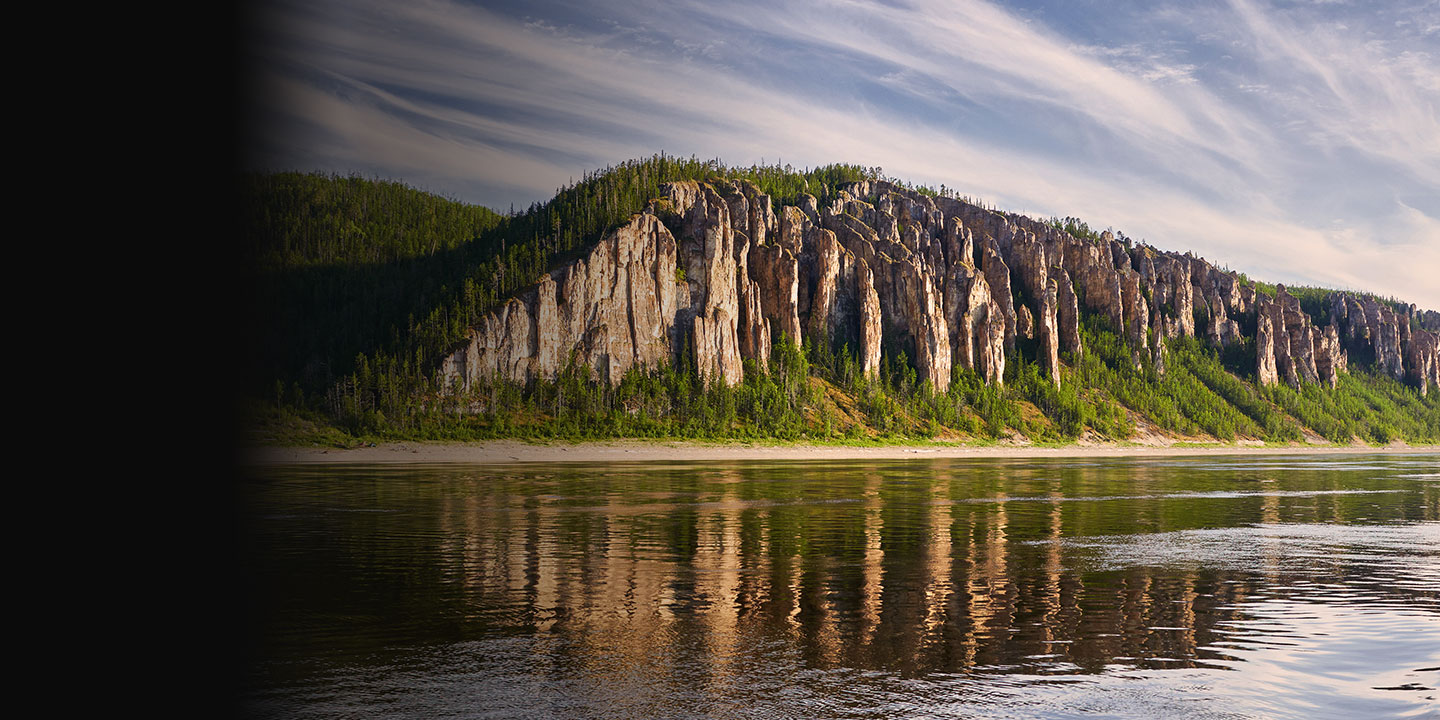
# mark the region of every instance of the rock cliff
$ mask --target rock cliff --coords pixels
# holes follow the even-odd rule
[[[1111,233],[1084,239],[1029,217],[992,211],[954,198],[930,196],[879,180],[849,184],[823,203],[808,194],[777,212],[771,198],[746,181],[669,183],[652,206],[605,236],[584,256],[556,268],[485,316],[440,367],[445,388],[461,388],[496,375],[518,381],[553,377],[571,361],[589,366],[598,378],[615,383],[633,366],[651,367],[687,356],[702,375],[733,384],[743,379],[745,359],[763,363],[780,336],[849,345],[867,375],[878,371],[882,350],[911,357],[920,379],[946,389],[954,367],[975,371],[989,383],[1003,383],[1006,358],[1024,338],[1052,382],[1060,383],[1062,362],[1085,352],[1080,331],[1082,310],[1095,314],[1126,340],[1135,362],[1164,366],[1164,338],[1197,337],[1217,347],[1254,342],[1256,378],[1263,384],[1335,383],[1356,358],[1425,392],[1440,382],[1440,314],[1344,292],[1331,293],[1321,308],[1307,307],[1280,285],[1272,297],[1201,258],[1118,241]]]

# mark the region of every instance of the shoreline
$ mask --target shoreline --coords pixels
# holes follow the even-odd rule
[[[479,464],[578,463],[688,461],[772,461],[941,458],[990,459],[1271,455],[1440,454],[1440,445],[1338,446],[1262,446],[1228,445],[1202,446],[1096,444],[1055,446],[987,445],[887,445],[867,446],[825,445],[706,444],[681,441],[608,441],[604,442],[537,444],[514,440],[469,443],[449,442],[399,442],[350,449],[309,447],[260,447],[241,450],[241,464],[256,466],[307,464],[377,465],[388,464]]]

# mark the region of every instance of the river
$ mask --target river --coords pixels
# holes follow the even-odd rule
[[[243,484],[243,568],[251,638],[243,711],[254,718],[797,718],[1024,717],[1368,718],[1440,716],[1440,455],[1388,455],[782,462],[260,467]]]

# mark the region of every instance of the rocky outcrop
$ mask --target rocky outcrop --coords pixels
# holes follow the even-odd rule
[[[1271,304],[1268,298],[1261,296],[1257,305],[1257,334],[1256,338],[1257,356],[1257,380],[1262,385],[1275,385],[1279,378],[1279,371],[1276,359],[1275,342],[1276,335]]]
[[[1198,258],[1190,258],[1193,293],[1198,314],[1205,318],[1204,336],[1214,345],[1224,347],[1240,339],[1241,331],[1238,323],[1230,317],[1232,312],[1246,312],[1246,306],[1239,292],[1239,280],[1233,275],[1223,271]]]
[[[806,234],[814,224],[811,218],[794,206],[785,206],[779,216],[779,232],[775,242],[777,246],[784,248],[797,257],[802,251]]]
[[[1024,230],[1020,230],[1012,236],[1007,257],[1007,262],[1018,280],[1017,287],[1032,307],[1043,304],[1048,278],[1048,267],[1046,247],[1034,234]]]
[[[988,284],[999,307],[1004,325],[1004,345],[1007,350],[1014,350],[1017,331],[1017,317],[1011,287],[1009,270],[993,240],[987,237],[983,248],[983,270]]]
[[[1385,373],[1398,380],[1404,376],[1404,365],[1400,339],[1400,329],[1393,310],[1387,305],[1382,305],[1374,297],[1364,297],[1358,302],[1362,311],[1364,339],[1368,340],[1375,366]]]
[[[1028,306],[1022,305],[1017,313],[1016,334],[1018,338],[1029,340],[1035,338],[1035,323],[1034,316]]]
[[[910,333],[915,345],[915,359],[920,381],[927,381],[940,390],[948,389],[951,378],[951,355],[948,325],[942,311],[943,306],[938,288],[924,268],[907,261],[897,261],[891,264],[893,278],[904,284],[907,301],[905,305]]]
[[[678,244],[679,256],[685,267],[693,318],[690,322],[694,366],[702,377],[734,384],[740,381],[743,372],[739,333],[740,303],[734,229],[730,221],[730,206],[710,185],[700,185],[699,193],[691,193],[690,186],[694,183],[674,183],[665,188],[684,231]]]
[[[595,378],[615,383],[633,367],[652,367],[686,357],[704,377],[737,384],[749,359],[763,366],[779,338],[849,346],[865,375],[878,373],[883,346],[912,357],[919,378],[944,391],[954,368],[977,372],[987,383],[1003,383],[1007,353],[1016,352],[1018,336],[1052,382],[1059,383],[1062,358],[1084,354],[1081,311],[1086,310],[1123,339],[1137,368],[1147,364],[1164,373],[1167,338],[1196,337],[1221,348],[1253,337],[1257,378],[1262,385],[1319,383],[1334,387],[1355,360],[1426,391],[1440,382],[1440,314],[1350,293],[1333,293],[1320,305],[1308,294],[1304,303],[1281,286],[1270,296],[1201,258],[1118,242],[1111,232],[1080,238],[1033,218],[996,212],[950,197],[932,197],[879,180],[845,185],[822,202],[802,193],[795,206],[775,207],[771,198],[746,181],[669,183],[649,209],[604,237],[584,256],[556,268],[482,317],[440,367],[441,381],[452,391],[496,376],[520,382],[553,377],[570,363],[589,366]]]
[[[707,315],[697,315],[693,320],[692,341],[693,361],[701,377],[711,382],[717,378],[728,383],[738,382],[743,368],[738,351],[739,341],[736,322],[723,309],[717,308]]]
[[[1323,332],[1317,331],[1312,333],[1314,344],[1313,350],[1316,368],[1320,381],[1333,388],[1337,385],[1339,374],[1347,370],[1345,357],[1341,348],[1337,329],[1333,324],[1325,327]]]
[[[1049,278],[1040,302],[1041,308],[1036,324],[1036,333],[1039,344],[1039,353],[1042,366],[1047,372],[1055,385],[1060,385],[1059,341],[1059,330],[1056,315],[1056,307],[1058,303],[1058,288],[1054,278]]]
[[[841,299],[841,271],[853,262],[852,256],[836,239],[832,230],[818,229],[809,250],[813,258],[813,273],[810,280],[808,323],[807,329],[810,337],[829,341],[834,338],[843,318],[844,309]]]
[[[1017,267],[1022,294],[1034,311],[1034,332],[1038,347],[1038,359],[1055,383],[1059,383],[1059,352],[1067,341],[1062,336],[1062,315],[1069,313],[1073,335],[1068,341],[1070,351],[1078,350],[1080,342],[1078,332],[1078,310],[1068,276],[1059,266],[1064,246],[1042,227],[1038,235],[1030,229],[1022,227],[1011,236],[1010,255],[1012,266]],[[1069,308],[1062,308],[1062,299],[1070,300]]]
[[[1406,361],[1409,368],[1409,380],[1418,387],[1421,395],[1427,395],[1430,388],[1440,385],[1440,334],[1421,329],[1413,333],[1407,352]]]
[[[643,214],[605,237],[584,257],[542,276],[537,285],[505,302],[470,330],[466,344],[443,361],[440,371],[444,387],[467,386],[496,376],[521,382],[554,377],[571,358],[590,367],[598,377],[614,383],[633,365],[658,365],[672,359],[673,325],[679,307],[685,303],[686,287],[676,283],[677,244],[671,233],[654,215]]]
[[[1186,337],[1195,335],[1194,312],[1194,285],[1191,278],[1190,257],[1156,252],[1149,247],[1141,250],[1139,268],[1142,284],[1151,290],[1151,312],[1157,316],[1163,315],[1166,319],[1164,337]],[[1162,323],[1154,322],[1157,331]]]
[[[754,360],[762,366],[769,361],[771,346],[771,333],[769,320],[762,313],[760,301],[761,293],[758,283],[753,280],[742,281],[740,299],[740,318],[737,324],[739,346],[742,358]],[[744,278],[744,270],[742,266],[740,277]]]
[[[778,244],[751,246],[748,260],[749,274],[758,287],[761,313],[766,318],[772,331],[781,335],[798,344],[803,337],[800,318],[800,282],[801,270],[799,258],[789,246]]]
[[[858,294],[860,302],[860,336],[859,355],[861,371],[866,377],[873,377],[878,373],[882,351],[882,317],[879,296],[875,289],[873,273],[865,262],[861,259],[857,273],[859,284]]]
[[[1265,305],[1268,311],[1271,324],[1274,331],[1273,344],[1277,370],[1281,378],[1291,385],[1298,388],[1299,382],[1295,359],[1291,354],[1290,340],[1291,335],[1286,323],[1285,304],[1279,300],[1271,301],[1267,298]]]
[[[1440,315],[1432,311],[1420,311],[1412,305],[1396,308],[1371,296],[1356,297],[1348,293],[1331,293],[1328,299],[1332,326],[1337,328],[1342,358],[1349,356],[1368,358],[1376,369],[1398,380],[1405,380],[1418,388],[1423,395],[1440,381],[1436,348],[1440,335]]]
[[[1287,346],[1289,351],[1287,376],[1295,386],[1302,382],[1314,384],[1319,381],[1314,355],[1313,327],[1310,318],[1302,309],[1298,300],[1287,293],[1284,285],[1279,285],[1277,289],[1276,304],[1283,316],[1284,327],[1288,336]]]
[[[950,262],[947,269],[944,293],[945,313],[950,331],[949,340],[953,356],[952,366],[977,371],[988,383],[1003,383],[1006,321],[1002,309],[992,296],[986,277],[973,264],[973,246],[967,233],[962,241],[958,237],[954,252],[946,251]]]
[[[882,310],[882,335],[894,338],[897,345],[910,350],[919,378],[942,390],[948,387],[951,375],[951,358],[949,323],[944,313],[944,274],[936,272],[929,249],[936,238],[907,218],[903,237],[899,224],[887,210],[853,198],[848,192],[837,202],[844,210],[822,209],[821,218],[823,227],[834,232],[838,242],[873,271],[875,288]],[[891,209],[903,206],[892,198],[885,205]],[[943,264],[943,251],[939,251],[939,259]]]
[[[1138,369],[1148,353],[1148,324],[1149,310],[1147,301],[1142,291],[1138,273],[1130,272],[1124,274],[1124,281],[1122,299],[1122,310],[1124,333],[1132,354],[1132,362]]]
[[[1056,313],[1059,336],[1059,345],[1061,350],[1077,355],[1082,352],[1082,344],[1079,329],[1080,324],[1078,298],[1068,272],[1057,267],[1055,280],[1058,289]]]

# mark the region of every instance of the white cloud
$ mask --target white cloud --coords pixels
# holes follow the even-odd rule
[[[1389,56],[1386,42],[1371,40],[1362,33],[1339,31],[1320,24],[1302,24],[1278,13],[1267,13],[1249,0],[1229,0],[1250,39],[1250,49],[1264,71],[1306,91],[1292,95],[1288,108],[1315,129],[1311,137],[1323,152],[1348,149],[1387,160],[1413,173],[1416,178],[1433,186],[1440,186],[1440,72],[1428,65],[1429,53],[1404,51]]]
[[[395,3],[363,1],[315,6],[281,6],[271,18],[279,39],[259,48],[259,72],[272,79],[265,105],[277,128],[265,141],[267,165],[361,169],[423,181],[433,190],[485,189],[475,199],[496,206],[540,200],[585,170],[662,150],[744,163],[780,158],[799,166],[851,161],[929,185],[945,184],[1010,209],[1041,215],[1077,215],[1169,249],[1189,249],[1258,278],[1348,286],[1398,296],[1440,309],[1440,222],[1393,194],[1440,196],[1440,76],[1424,49],[1376,44],[1237,0],[1232,9],[1182,18],[1194,39],[1192,48],[1088,44],[979,0],[888,5],[813,0],[772,13],[762,6],[718,10],[699,2],[627,6],[589,29],[552,18],[513,18],[486,9],[440,1]],[[787,72],[780,61],[754,69],[755,44],[837,62],[820,76]],[[982,133],[959,119],[981,111],[1017,120],[1012,133]],[[911,103],[903,110],[876,99],[879,88]],[[1353,194],[1367,200],[1364,212],[1342,202]],[[1230,57],[1200,52],[1221,45]]]

